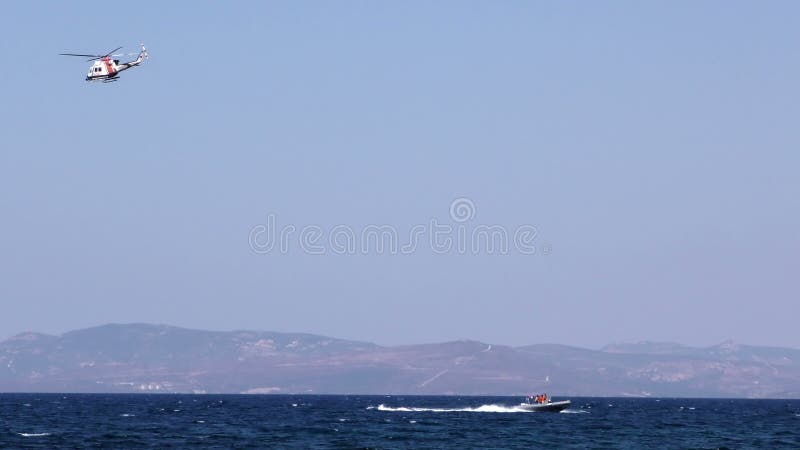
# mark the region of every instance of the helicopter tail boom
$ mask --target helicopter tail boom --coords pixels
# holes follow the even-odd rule
[[[144,58],[149,58],[149,55],[143,43],[140,52],[138,55],[136,60],[121,64],[118,66],[118,70],[124,70],[136,66],[140,65]]]

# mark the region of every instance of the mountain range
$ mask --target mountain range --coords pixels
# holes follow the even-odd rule
[[[746,398],[800,398],[800,349],[741,345],[730,341],[704,348],[654,342],[618,343],[596,350],[553,344],[540,344],[516,347],[467,341],[398,346],[386,346],[308,334],[249,331],[207,331],[152,324],[111,324],[54,335],[26,332],[0,342],[0,392],[117,392],[380,394],[461,395],[521,395],[537,391],[559,396],[741,397]]]

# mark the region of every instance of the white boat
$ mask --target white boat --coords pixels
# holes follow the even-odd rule
[[[571,405],[571,401],[568,400],[554,402],[552,401],[548,401],[545,403],[521,403],[519,406],[520,408],[528,411],[545,412],[559,412],[567,408]]]

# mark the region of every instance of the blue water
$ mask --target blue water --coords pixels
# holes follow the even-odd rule
[[[800,400],[642,399],[618,398],[573,398],[573,407],[562,413],[523,412],[514,407],[521,399],[508,397],[365,396],[224,395],[168,395],[0,394],[0,447],[25,448],[101,447],[112,448],[292,448],[377,448],[537,448],[800,448]]]

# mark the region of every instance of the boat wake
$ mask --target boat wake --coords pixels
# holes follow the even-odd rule
[[[380,411],[393,412],[465,412],[492,413],[515,413],[538,412],[527,410],[518,406],[510,406],[494,404],[486,404],[476,407],[450,408],[438,408],[410,407],[406,406],[392,407],[381,404],[377,406],[369,406],[365,409],[370,410],[376,409]],[[587,414],[591,412],[581,409],[566,409],[558,412],[565,414]]]
[[[376,409],[380,411],[397,412],[469,412],[492,413],[507,413],[530,412],[515,406],[509,406],[493,404],[486,404],[473,408],[469,407],[461,408],[432,408],[410,407],[392,407],[381,404]],[[374,407],[369,407],[366,409],[374,409]]]

